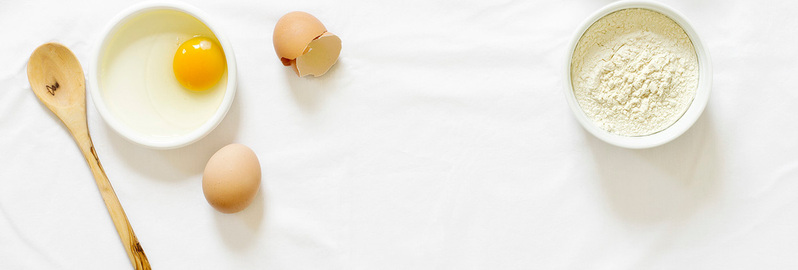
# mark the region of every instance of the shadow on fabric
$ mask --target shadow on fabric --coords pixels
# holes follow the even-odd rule
[[[227,144],[234,143],[239,131],[240,121],[240,103],[234,100],[228,112],[222,121],[210,134],[196,142],[180,148],[167,150],[150,149],[127,140],[116,133],[109,135],[109,141],[120,154],[120,159],[127,163],[130,167],[135,168],[149,179],[164,181],[187,180],[202,173],[207,162],[213,154]],[[235,96],[242,90],[239,85]],[[112,129],[103,121],[107,130]]]
[[[585,132],[595,160],[603,189],[606,194],[609,204],[619,217],[629,222],[646,223],[654,223],[687,219],[704,204],[712,199],[722,187],[719,174],[723,163],[723,157],[719,151],[716,141],[717,137],[711,121],[712,115],[708,109],[689,130],[675,140],[655,148],[638,150],[621,148],[606,143]]]
[[[226,214],[216,211],[209,207],[209,211],[214,211],[214,217],[216,222],[216,226],[223,241],[232,250],[239,251],[244,250],[251,246],[259,238],[255,236],[259,233],[264,214],[264,198],[265,188],[262,183],[260,189],[250,205],[240,212],[231,214]]]
[[[284,72],[285,78],[289,85],[293,96],[298,106],[307,112],[317,112],[325,100],[337,87],[332,86],[340,83],[339,76],[335,76],[345,63],[339,58],[338,62],[332,66],[328,72],[319,77],[313,77],[313,75],[308,75],[304,77],[298,77],[291,67],[284,67]]]

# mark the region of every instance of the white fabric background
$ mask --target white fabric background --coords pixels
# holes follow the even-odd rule
[[[687,15],[711,54],[714,66],[713,92],[705,113],[689,131],[671,143],[649,150],[628,150],[608,145],[585,132],[572,115],[562,94],[566,48],[580,22],[609,1],[251,1],[189,1],[211,15],[232,42],[238,63],[239,92],[226,119],[205,139],[179,150],[150,150],[124,140],[102,121],[89,98],[88,121],[97,152],[154,269],[797,269],[798,265],[798,63],[798,1],[662,1]],[[87,70],[92,46],[106,23],[133,1],[4,1],[0,1],[0,184],[0,269],[128,269],[130,264],[102,202],[89,169],[65,128],[33,95],[27,82],[26,61],[36,46],[53,40],[71,47]],[[278,17],[294,9],[313,13],[344,41],[339,63],[322,78],[298,78],[280,63],[273,50],[271,32]],[[258,155],[263,168],[262,188],[252,206],[229,216],[215,211],[203,200],[200,175],[209,156],[232,141],[249,145]]]

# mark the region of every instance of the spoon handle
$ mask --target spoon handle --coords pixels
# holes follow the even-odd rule
[[[151,268],[147,258],[138,240],[116,195],[108,179],[100,162],[88,133],[88,129],[70,129],[70,130],[85,158],[94,176],[96,183],[117,231],[130,260],[136,270],[150,270]]]

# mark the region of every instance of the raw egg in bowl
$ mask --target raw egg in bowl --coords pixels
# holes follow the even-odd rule
[[[197,141],[212,131],[223,119],[232,103],[236,89],[236,69],[235,58],[229,41],[210,23],[207,15],[195,7],[181,3],[161,3],[146,2],[131,7],[117,15],[106,28],[94,51],[89,73],[90,93],[95,106],[104,120],[118,133],[130,141],[153,148],[165,149],[181,147]]]

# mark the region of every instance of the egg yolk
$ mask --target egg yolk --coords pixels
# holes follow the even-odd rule
[[[224,73],[226,68],[226,59],[223,51],[218,43],[211,39],[206,37],[195,37],[186,41],[179,46],[173,61],[173,69],[176,79],[186,88],[195,91],[200,91],[205,90],[213,86],[220,80]]]

